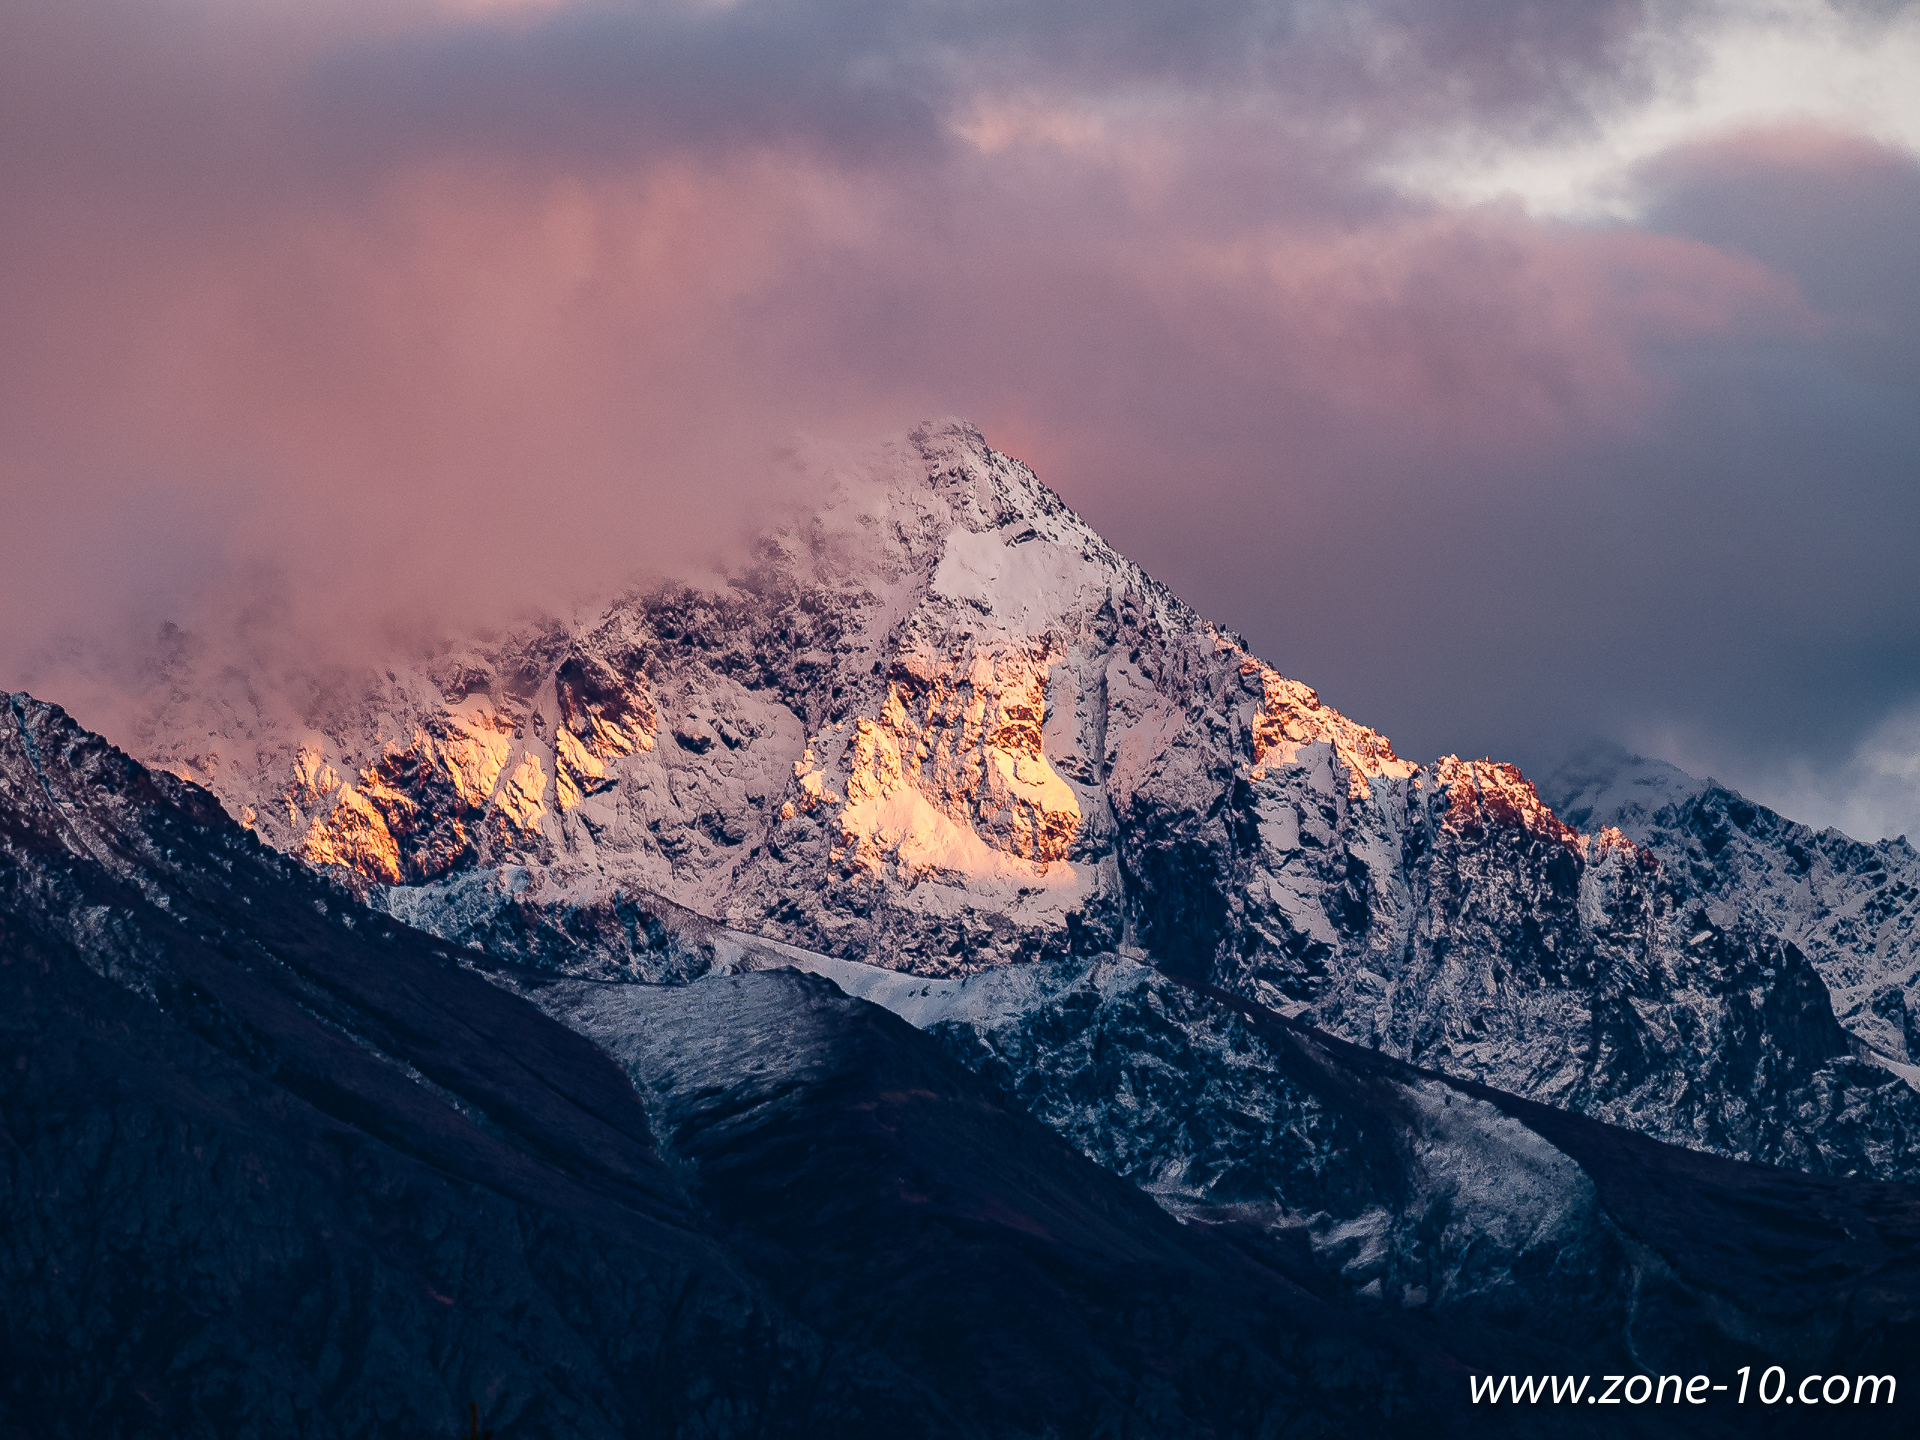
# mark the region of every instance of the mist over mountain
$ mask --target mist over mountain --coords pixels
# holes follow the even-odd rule
[[[251,1433],[266,1425],[355,1434],[377,1415],[429,1426],[470,1398],[519,1433],[1070,1435],[1150,1420],[1158,1434],[1482,1433],[1466,1377],[1507,1371],[1729,1373],[1744,1364],[1880,1373],[1913,1347],[1920,1136],[1920,857],[1796,824],[1715,783],[1607,746],[1574,753],[1543,787],[1497,759],[1412,759],[1178,599],[969,423],[945,420],[823,461],[817,502],[776,516],[721,569],[456,638],[423,629],[325,669],[252,670],[184,629],[167,631],[116,749],[41,700],[14,695],[0,755],[0,918],[18,1065],[6,1073],[11,1251],[6,1420],[32,1434]],[[1631,1416],[1640,1433],[1796,1433],[1772,1412]],[[63,1208],[68,1193],[118,1196],[109,1217]]]
[[[268,9],[186,0],[177,9],[23,0],[0,21],[0,184],[0,434],[0,684],[58,694],[110,731],[109,686],[76,689],[66,660],[150,644],[167,619],[210,641],[267,598],[299,646],[497,623],[729,553],[793,479],[772,457],[797,433],[853,442],[949,410],[974,416],[1120,548],[1275,665],[1419,754],[1545,756],[1563,734],[1595,732],[1867,840],[1917,828],[1915,579],[1916,207],[1912,9],[1793,0],[1773,6],[1469,3],[1302,5],[912,6],[408,0]]]
[[[341,676],[299,713],[261,707],[246,676],[214,673],[183,647],[131,733],[145,758],[212,788],[243,823],[308,863],[348,874],[406,922],[535,967],[603,978],[687,979],[712,962],[661,936],[680,912],[804,950],[935,977],[1011,963],[1135,952],[1386,1053],[1721,1153],[1834,1173],[1920,1175],[1913,1053],[1912,855],[1904,846],[1829,842],[1841,878],[1822,879],[1787,821],[1756,842],[1779,876],[1713,838],[1689,848],[1660,827],[1708,791],[1749,818],[1748,803],[1659,766],[1636,788],[1619,760],[1563,777],[1569,824],[1513,766],[1447,757],[1419,764],[1260,659],[1116,552],[1027,470],[958,421],[842,458],[821,507],[774,526],[723,585],[638,589],[600,608]]]

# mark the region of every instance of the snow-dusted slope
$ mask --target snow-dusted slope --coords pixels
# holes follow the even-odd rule
[[[1388,1334],[1396,1323],[1430,1321],[1457,1343],[1485,1329],[1499,1346],[1540,1342],[1585,1352],[1614,1347],[1653,1373],[1774,1352],[1810,1370],[1881,1343],[1890,1355],[1911,1328],[1911,1188],[1808,1177],[1688,1153],[1479,1086],[1445,1079],[1330,1038],[1211,988],[1186,985],[1128,956],[1049,961],[933,979],[741,939],[747,970],[668,987],[539,980],[531,996],[616,1056],[676,1135],[728,1147],[753,1127],[780,1137],[783,1177],[827,1170],[826,1219],[802,1241],[812,1250],[835,1245],[834,1197],[860,1172],[857,1141],[807,1128],[789,1097],[827,1091],[855,1129],[886,1137],[888,1181],[937,1215],[946,1198],[911,1154],[917,1121],[947,1108],[946,1084],[926,1067],[860,1082],[894,1043],[864,998],[931,1034],[1016,1110],[1040,1119],[1108,1171],[1131,1179],[1196,1233],[1233,1238],[1258,1272],[1272,1266],[1306,1291],[1349,1307]],[[1000,1179],[1019,1168],[1004,1152],[980,1156],[965,1131],[999,1123],[1002,1110],[974,1103],[943,1137],[942,1166]],[[729,1173],[720,1203],[751,1217],[756,1194]],[[1022,1228],[1033,1236],[1053,1227],[1048,1214],[1028,1210]]]
[[[1017,961],[1107,954],[1126,947],[1382,1051],[1724,1153],[1896,1175],[1913,1170],[1912,1095],[1888,1073],[1854,1058],[1803,955],[1743,914],[1709,914],[1693,881],[1619,832],[1564,824],[1512,766],[1450,758],[1419,767],[1199,616],[1112,549],[1024,467],[952,422],[929,426],[839,472],[826,505],[764,538],[754,561],[718,591],[679,589],[622,597],[587,624],[538,626],[497,642],[381,667],[291,721],[183,655],[139,744],[146,757],[204,781],[272,844],[357,875],[408,923],[544,968],[643,979],[687,978],[709,962],[715,925],[924,977],[961,975]]]
[[[623,597],[588,625],[535,627],[495,644],[375,667],[295,717],[276,715],[235,676],[211,673],[180,656],[137,740],[145,758],[206,784],[271,843],[388,887],[412,919],[478,934],[506,908],[545,915],[622,895],[660,895],[745,928],[909,968],[951,970],[1114,944],[1137,919],[1168,932],[1174,918],[1129,911],[1115,804],[1162,811],[1196,797],[1161,792],[1318,764],[1349,795],[1415,772],[1385,741],[1263,665],[1114,551],[1020,464],[994,452],[966,425],[934,425],[842,472],[821,511],[765,537],[756,561],[718,593],[680,589]],[[598,959],[622,951],[609,926]]]
[[[1869,844],[1795,823],[1721,785],[1613,747],[1590,746],[1570,757],[1549,780],[1560,812],[1576,825],[1615,825],[1660,858],[1673,883],[1693,893],[1714,923],[1762,928],[1796,945],[1814,963],[1832,994],[1834,1008],[1845,1028],[1920,1081],[1920,1056],[1920,857],[1905,837]]]

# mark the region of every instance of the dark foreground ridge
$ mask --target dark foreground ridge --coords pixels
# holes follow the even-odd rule
[[[1194,987],[1215,1004],[1247,1016],[1287,1058],[1280,1067],[1300,1073],[1319,1070],[1318,1090],[1364,1110],[1364,1085],[1379,1091],[1426,1082],[1481,1101],[1510,1117],[1577,1165],[1592,1187],[1594,1217],[1616,1242],[1616,1275],[1600,1277],[1624,1304],[1618,1322],[1630,1341],[1630,1361],[1660,1373],[1678,1373],[1690,1362],[1726,1375],[1758,1354],[1795,1363],[1802,1372],[1865,1367],[1897,1370],[1920,1349],[1920,1192],[1904,1184],[1817,1176],[1689,1150],[1481,1085],[1424,1071],[1319,1032],[1205,984]],[[1375,1102],[1376,1116],[1398,1108]]]
[[[1619,1341],[1558,1342],[1551,1329],[1381,1310],[1326,1287],[1312,1263],[1227,1224],[1180,1224],[1126,1180],[1091,1161],[928,1034],[816,977],[790,972],[718,976],[693,987],[579,986],[567,1001],[614,1056],[464,965],[448,944],[395,923],[257,842],[196,786],[147,772],[51,706],[15,695],[0,716],[0,1213],[0,1434],[23,1437],[454,1436],[474,1399],[497,1437],[1766,1434],[1762,1413],[1476,1411],[1466,1403],[1468,1373],[1574,1371],[1619,1353]],[[1851,1271],[1834,1272],[1836,1241],[1781,1254],[1773,1282],[1824,1313],[1839,1286],[1853,1296],[1848,1343],[1881,1357],[1916,1353],[1914,1192],[1708,1161],[1571,1119],[1554,1142],[1629,1196],[1705,1268],[1753,1204],[1847,1230]],[[1366,1094],[1368,1053],[1324,1048]],[[1514,1111],[1544,1135],[1559,1112]]]

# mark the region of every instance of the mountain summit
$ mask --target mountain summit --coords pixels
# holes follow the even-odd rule
[[[289,722],[183,658],[136,741],[143,759],[205,785],[268,843],[355,880],[373,900],[408,924],[532,968],[603,978],[686,980],[712,966],[721,927],[829,957],[936,979],[1023,962],[1138,956],[1385,1053],[1705,1150],[1822,1172],[1920,1177],[1920,1098],[1884,1064],[1908,1058],[1836,1021],[1824,969],[1760,915],[1706,902],[1697,878],[1611,825],[1576,830],[1511,765],[1449,757],[1417,765],[1204,619],[1107,544],[1029,471],[961,422],[932,423],[838,471],[824,506],[761,537],[752,559],[715,590],[669,587],[621,596],[587,624],[550,623],[378,669]]]

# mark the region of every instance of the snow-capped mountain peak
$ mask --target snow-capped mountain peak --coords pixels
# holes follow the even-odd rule
[[[706,964],[662,916],[690,914],[809,951],[933,978],[1013,963],[1134,952],[1405,1058],[1733,1155],[1906,1174],[1920,1163],[1894,1115],[1914,1097],[1889,1074],[1846,1053],[1863,1042],[1904,1063],[1885,999],[1841,1002],[1855,1040],[1834,1025],[1826,987],[1851,998],[1856,959],[1714,899],[1679,852],[1647,845],[1641,819],[1685,788],[1669,775],[1622,781],[1641,810],[1599,800],[1559,814],[1512,765],[1447,757],[1422,768],[1197,614],[1112,548],[1034,475],[961,422],[938,422],[833,467],[821,504],[774,527],[723,587],[671,586],[617,597],[584,624],[550,623],[366,670],[365,683],[290,724],[217,675],[175,675],[149,725],[144,755],[204,782],[273,845],[354,874],[409,923],[546,968],[660,980]],[[1821,1096],[1850,1097],[1831,1121]]]

